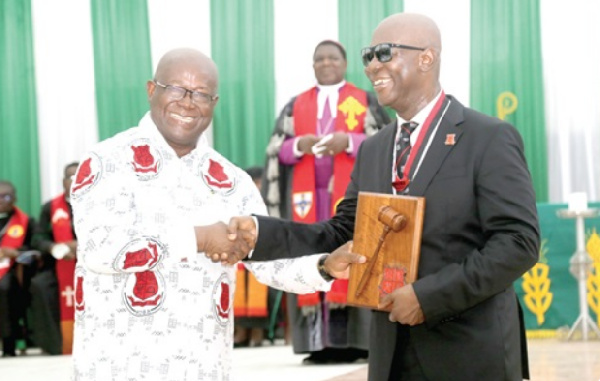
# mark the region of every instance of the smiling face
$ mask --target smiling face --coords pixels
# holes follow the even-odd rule
[[[313,67],[317,81],[321,85],[334,85],[343,81],[346,72],[347,64],[346,60],[339,47],[331,43],[323,43],[316,48],[313,58]]]
[[[389,17],[380,23],[372,36],[371,47],[383,43],[401,44],[425,48],[424,51],[404,49],[395,47],[391,50],[391,60],[382,64],[375,56],[365,69],[365,73],[372,83],[380,104],[391,107],[404,119],[409,120],[432,100],[439,92],[441,88],[439,84],[439,53],[441,45],[439,37],[439,32],[433,21],[423,16],[410,14],[398,14]]]
[[[14,187],[11,183],[4,181],[0,181],[0,213],[8,213],[12,211],[14,207],[14,204],[16,200],[16,192]]]
[[[212,121],[213,111],[217,101],[218,76],[216,67],[213,61],[198,51],[187,49],[177,49],[166,54],[159,62],[155,76],[155,80],[164,85],[178,86],[186,89],[206,93],[215,97],[210,103],[199,103],[192,100],[189,91],[181,100],[174,99],[165,88],[159,86],[153,81],[147,81],[147,91],[150,104],[151,117],[168,144],[173,148],[180,157],[188,153],[195,148],[200,135],[206,130]]]

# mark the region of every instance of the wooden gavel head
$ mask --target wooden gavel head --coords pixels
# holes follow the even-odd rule
[[[407,222],[407,218],[403,215],[395,210],[389,205],[385,205],[380,207],[378,215],[378,220],[391,230],[395,232],[399,232],[406,226]]]

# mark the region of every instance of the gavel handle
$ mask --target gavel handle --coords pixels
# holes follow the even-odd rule
[[[377,261],[378,255],[386,236],[389,232],[391,230],[389,226],[386,225],[379,239],[378,244],[373,256],[370,261],[357,287],[355,295],[357,298],[361,295],[365,288],[373,272],[373,270]]]

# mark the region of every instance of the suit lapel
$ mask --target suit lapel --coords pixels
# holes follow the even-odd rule
[[[387,125],[379,132],[375,135],[382,135],[378,137],[385,143],[381,145],[381,151],[377,154],[384,162],[384,167],[385,173],[381,174],[373,171],[373,177],[376,182],[376,191],[382,193],[392,193],[392,178],[393,158],[395,143],[395,139],[397,127],[397,121],[395,118],[393,122]]]
[[[415,177],[411,180],[409,195],[416,196],[423,196],[425,191],[447,156],[458,145],[462,130],[458,126],[463,120],[463,107],[454,97],[448,96],[450,102],[437,130],[432,142]],[[444,113],[445,107],[441,107],[440,113]]]

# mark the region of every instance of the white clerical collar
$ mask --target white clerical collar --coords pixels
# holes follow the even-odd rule
[[[340,88],[346,84],[346,80],[342,80],[340,83],[332,85],[325,85],[317,84],[317,88],[318,88],[320,93],[324,93],[328,95],[332,94],[333,93],[338,93]]]
[[[346,83],[345,79],[343,81],[337,84],[331,85],[323,85],[317,84],[318,91],[317,100],[318,109],[317,116],[319,120],[322,117],[323,109],[326,99],[329,98],[329,104],[332,117],[336,118],[334,117],[338,114],[336,110],[339,97],[339,91]]]

